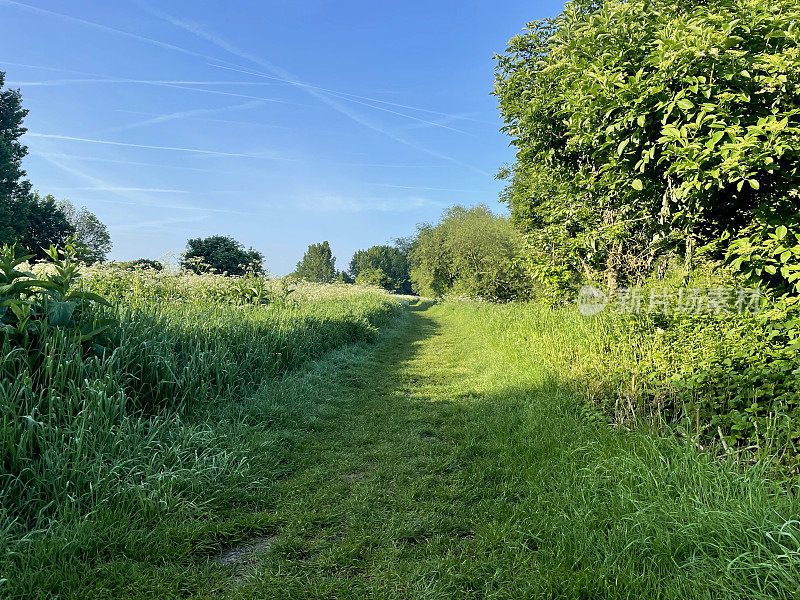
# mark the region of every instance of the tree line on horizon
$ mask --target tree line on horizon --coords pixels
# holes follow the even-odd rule
[[[442,295],[451,293],[500,299],[520,298],[524,289],[520,270],[512,266],[514,257],[521,247],[521,239],[508,219],[494,215],[484,204],[471,208],[456,206],[448,209],[437,224],[420,223],[414,236],[359,250],[353,255],[346,269],[338,270],[328,241],[310,244],[291,277],[322,283],[342,282],[378,286],[392,292],[404,294]],[[21,140],[26,131],[23,122],[29,111],[23,108],[20,90],[3,90],[5,74],[0,70],[0,245],[18,245],[36,260],[42,260],[51,246],[62,247],[73,239],[83,247],[83,260],[88,263],[105,262],[113,245],[106,226],[85,207],[78,209],[69,202],[35,192],[21,163],[28,150]],[[208,237],[189,239],[181,260],[181,267],[196,273],[214,272],[233,276],[265,272],[263,253],[247,247],[228,235],[213,235]],[[136,260],[115,262],[118,267],[162,269],[164,265],[157,260],[142,258]]]
[[[457,205],[446,210],[437,224],[420,223],[414,235],[356,251],[345,270],[337,270],[336,261],[328,241],[310,244],[290,277],[320,283],[349,283],[378,286],[394,293],[430,296],[458,295],[503,300],[525,297],[526,291],[526,275],[514,260],[522,245],[522,239],[508,218],[493,214],[485,204],[467,208]],[[264,274],[264,255],[252,248],[247,248],[230,236],[216,235],[204,238],[189,239],[181,263],[182,267],[196,273],[214,272],[235,276],[249,273]],[[154,266],[143,259],[129,264],[133,266]]]

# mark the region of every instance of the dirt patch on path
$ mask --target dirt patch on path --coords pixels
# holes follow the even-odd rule
[[[253,565],[255,561],[255,556],[260,553],[266,553],[277,538],[276,534],[265,536],[254,537],[247,540],[224,549],[216,556],[212,559],[214,563],[223,566],[234,566],[241,569]]]

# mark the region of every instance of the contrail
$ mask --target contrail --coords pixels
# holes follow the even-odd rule
[[[126,223],[115,227],[116,231],[135,230],[150,228],[155,229],[162,229],[169,225],[173,225],[181,223],[192,223],[204,220],[207,217],[198,217],[184,218],[176,217],[166,219],[158,220],[142,221],[134,223]]]
[[[495,123],[489,121],[473,118],[468,116],[442,112],[410,105],[403,104],[359,95],[304,83],[246,69],[236,68],[213,63],[209,63],[209,66],[255,76],[261,77],[279,82],[300,86],[313,88],[320,91],[345,97],[358,99],[400,108],[433,114],[439,116],[451,118],[455,120],[466,120],[481,123],[495,125]]]
[[[210,171],[206,168],[192,167],[159,163],[152,163],[135,161],[112,159],[97,157],[60,153],[41,152],[30,152],[29,154],[33,156],[39,156],[45,158],[58,158],[71,160],[84,161],[101,162],[113,164],[118,164],[134,166],[155,167],[201,172],[209,174],[219,174],[232,175],[237,173],[233,171]]]
[[[101,162],[134,166],[157,167],[201,172],[209,174],[236,175],[236,171],[211,171],[207,168],[203,168],[164,164],[112,159],[70,154],[32,151],[29,155],[47,158],[58,158],[71,160]],[[443,165],[419,164],[401,164],[350,162],[338,162],[322,161],[308,158],[307,162],[318,163],[322,162],[336,166],[387,168],[403,168],[407,169],[432,168],[443,168]],[[245,122],[241,124],[253,125]],[[297,162],[306,162],[298,160]]]
[[[473,137],[479,138],[480,137],[470,132],[432,121],[427,120],[403,113],[371,104],[366,102],[347,97],[340,94],[332,93],[330,94],[339,97],[345,100],[371,108],[396,115],[413,120],[426,125],[441,128]]]
[[[172,151],[176,151],[208,155],[234,157],[274,160],[297,162],[297,159],[293,159],[281,157],[276,157],[254,154],[224,152],[191,148],[138,144],[84,138],[52,134],[45,134],[32,132],[28,132],[25,136],[52,139],[56,139],[117,146]]]
[[[229,81],[204,81],[162,80],[148,80],[117,78],[109,78],[97,77],[95,78],[59,79],[40,81],[6,81],[6,85],[10,87],[25,86],[25,87],[38,86],[59,86],[72,84],[95,83],[116,83],[158,85],[183,85],[206,86],[236,85],[243,86],[269,86],[276,85],[268,82]],[[33,68],[46,68],[44,67],[30,67]]]
[[[414,190],[437,191],[467,193],[485,193],[480,190],[458,189],[433,187],[411,186],[377,183],[371,183],[370,185],[389,188]]]
[[[146,206],[163,209],[215,212],[238,214],[249,214],[238,211],[188,206],[184,205],[166,205],[162,203],[156,203],[140,200],[134,195],[138,192],[132,192],[130,188],[123,188],[109,185],[108,183],[98,178],[76,169],[69,167],[58,161],[48,157],[42,157],[61,170],[83,180],[87,181],[98,189],[104,189],[129,200],[126,201],[95,199],[91,202],[107,202],[115,204],[128,204],[136,206]]]
[[[209,109],[199,109],[183,111],[169,114],[161,115],[148,119],[105,130],[106,133],[123,131],[143,126],[157,124],[169,121],[223,112],[253,108],[265,105],[263,101],[252,101],[247,103],[225,107]]]
[[[209,63],[210,66],[278,81],[301,87],[317,90],[340,98],[344,100],[393,114],[429,125],[446,129],[474,137],[480,137],[470,132],[448,126],[444,124],[426,120],[421,118],[371,104],[367,102],[378,103],[435,114],[454,120],[464,118],[458,115],[433,111],[356,95],[289,80],[246,69],[240,69]]]
[[[108,33],[124,37],[180,53],[186,55],[209,60],[219,60],[215,58],[171,44],[104,25],[64,14],[44,9],[12,0],[0,0],[0,6],[9,6],[14,7],[43,16],[48,16]]]
[[[288,72],[258,57],[243,51],[228,43],[224,40],[206,32],[198,26],[178,20],[165,13],[160,12],[137,0],[141,6],[159,18],[208,41],[232,54],[261,66],[277,76],[306,91],[314,97],[352,120],[397,142],[406,145],[431,156],[454,163],[486,176],[491,175],[483,170],[463,162],[453,157],[436,152],[405,139],[371,122],[319,91],[298,80]],[[135,40],[190,56],[228,65],[237,68],[241,66],[178,46],[104,25],[11,0],[0,0],[0,5],[12,6],[38,14],[55,18]],[[202,90],[209,92],[213,90]]]
[[[363,198],[358,200],[331,195],[309,198],[304,198],[298,202],[292,204],[292,206],[311,211],[320,212],[347,212],[351,213],[366,212],[403,212],[420,208],[431,207],[443,207],[445,204],[424,198],[415,197],[392,200],[388,200],[377,198]]]
[[[0,5],[10,6],[41,15],[55,18],[108,33],[124,37],[187,55],[229,65],[235,68],[235,64],[172,44],[83,19],[37,7],[12,0],[0,0]],[[197,26],[180,21],[137,0],[138,4],[156,16],[201,37],[234,54],[263,66],[272,72],[274,67],[265,61],[252,60],[257,57],[245,56],[246,53],[234,51],[219,43],[222,39],[215,39]],[[445,116],[452,116],[447,113],[411,106],[319,87],[301,82],[292,77],[288,72],[282,71],[274,79],[297,86],[308,87],[321,91],[343,95],[378,103]],[[458,117],[470,120],[476,120],[463,117]],[[218,67],[222,65],[212,65]]]
[[[197,25],[179,20],[140,1],[135,1],[152,14],[213,44],[229,53],[264,67],[273,74],[283,79],[356,122],[372,130],[382,134],[397,142],[408,146],[433,157],[449,161],[474,171],[484,176],[491,175],[483,170],[463,162],[453,157],[431,150],[401,137],[369,121],[357,113],[333,99],[326,94],[300,81],[290,73],[271,63],[236,47],[219,37],[209,33]]]
[[[96,186],[94,187],[75,187],[71,188],[59,187],[54,187],[49,189],[60,191],[91,191],[114,192],[135,192],[158,193],[166,193],[187,194],[192,193],[186,190],[173,189],[153,188],[129,187],[105,186]]]
[[[57,72],[68,73],[86,76],[90,78],[82,81],[113,81],[121,83],[139,84],[187,90],[204,93],[256,100],[267,102],[287,104],[295,106],[305,106],[300,104],[289,101],[283,100],[223,91],[190,87],[191,83],[187,85],[178,82],[151,80],[147,80],[124,78],[114,78],[96,74],[59,68],[0,61],[0,63],[7,65],[46,70]],[[7,82],[8,85],[37,85],[37,82],[14,82]],[[42,84],[46,84],[50,82],[38,82]]]

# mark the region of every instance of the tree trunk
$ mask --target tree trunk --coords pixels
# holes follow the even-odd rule
[[[684,270],[686,277],[690,274],[693,268],[694,257],[695,241],[693,234],[688,234],[686,238],[685,253]]]

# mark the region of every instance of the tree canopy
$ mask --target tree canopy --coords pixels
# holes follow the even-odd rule
[[[309,246],[302,259],[297,265],[294,275],[300,279],[316,282],[325,283],[329,283],[337,280],[337,273],[335,267],[335,261],[328,240],[321,243],[316,243]]]
[[[484,204],[467,209],[461,206],[455,206],[447,210],[437,225],[419,224],[417,236],[410,253],[410,276],[414,290],[421,295],[440,296],[451,293],[482,297],[489,299],[510,299],[523,294],[525,285],[514,260],[521,247],[521,237],[507,218],[494,215]]]
[[[182,266],[191,271],[198,273],[210,272],[231,275],[243,275],[249,271],[260,273],[264,271],[263,262],[264,255],[252,248],[246,250],[242,244],[228,236],[216,235],[205,238],[197,238],[188,240],[187,249],[182,260]]]
[[[65,213],[51,195],[42,197],[34,191],[26,201],[19,201],[25,204],[25,231],[14,240],[37,260],[41,260],[47,257],[47,251],[51,245],[63,247],[70,236],[75,235],[75,229]]]
[[[28,227],[28,208],[31,185],[25,178],[26,173],[22,168],[22,159],[27,155],[27,149],[20,140],[26,130],[23,126],[23,120],[29,112],[22,107],[20,90],[4,90],[5,73],[0,70],[0,244],[9,244],[17,241],[26,234]]]
[[[505,53],[497,58],[496,90],[507,131],[517,149],[516,162],[500,174],[510,182],[504,194],[515,222],[527,232],[528,247],[523,255],[534,276],[563,288],[576,278],[603,281],[613,290],[618,282],[644,277],[666,261],[678,259],[690,267],[699,247],[720,255],[731,249],[727,241],[748,232],[762,238],[788,222],[797,225],[798,150],[800,139],[800,50],[800,6],[793,0],[632,0],[624,1],[570,2],[558,17],[530,23],[524,33],[512,39]]]
[[[88,210],[85,206],[77,210],[69,201],[62,201],[57,204],[59,210],[64,214],[72,227],[77,240],[87,249],[83,259],[90,263],[101,262],[105,261],[112,247],[111,239],[107,228],[98,218],[95,214]]]
[[[409,267],[407,253],[395,246],[383,245],[377,245],[364,250],[358,250],[351,259],[349,266],[349,274],[358,282],[360,276],[362,282],[378,285],[390,291],[407,294],[411,292],[411,286],[409,276]],[[369,275],[364,275],[365,271],[369,271]]]
[[[104,260],[111,248],[111,241],[106,227],[96,216],[84,207],[78,211],[67,201],[58,202],[50,195],[40,196],[38,192],[31,192],[31,186],[22,167],[22,160],[27,154],[27,149],[20,140],[26,131],[22,124],[29,111],[22,108],[21,93],[17,90],[3,90],[5,73],[0,72],[0,244],[18,244],[37,259],[46,258],[45,250],[52,245],[63,246],[71,235],[75,235],[77,239],[87,250],[84,259],[91,263]]]

